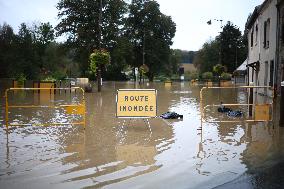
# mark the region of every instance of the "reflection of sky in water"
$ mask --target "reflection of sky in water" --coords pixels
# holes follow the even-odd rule
[[[165,120],[158,118],[146,120],[122,119],[115,118],[115,95],[117,89],[136,87],[131,83],[110,82],[105,84],[101,94],[96,93],[86,94],[87,127],[85,132],[81,126],[74,126],[68,125],[62,126],[42,127],[34,126],[12,127],[8,139],[2,123],[0,130],[0,143],[1,147],[0,156],[0,183],[2,187],[17,188],[21,187],[34,188],[79,188],[88,186],[112,188],[208,188],[216,186],[236,178],[247,170],[260,165],[277,154],[281,136],[278,128],[274,129],[268,124],[223,123],[217,124],[204,123],[202,133],[200,132],[199,87],[189,87],[188,83],[175,83],[170,87],[165,87],[162,83],[145,85],[145,88],[154,88],[158,90],[158,115],[168,111],[174,111],[185,116],[180,120]],[[44,109],[40,108],[28,109],[12,109],[9,115],[13,123],[48,123],[57,122],[66,123],[81,120],[80,116],[67,115],[64,109]],[[234,103],[245,103],[247,99],[245,90],[229,90],[225,91],[213,90],[206,93],[205,104]],[[52,104],[67,104],[80,102],[81,97],[79,93],[71,95],[67,93],[56,94],[52,100]],[[42,103],[31,94],[15,94],[11,99],[11,104],[25,104]],[[206,112],[208,119],[231,119],[216,111],[216,108],[210,108]],[[4,124],[4,111],[2,107],[0,119]],[[244,107],[237,107],[245,111]]]

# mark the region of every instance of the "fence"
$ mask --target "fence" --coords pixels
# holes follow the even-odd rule
[[[85,99],[84,91],[83,89],[78,87],[68,88],[57,88],[49,87],[47,88],[12,88],[6,89],[5,94],[5,118],[6,128],[8,129],[9,126],[20,126],[31,125],[40,126],[59,125],[81,125],[86,126],[86,122]],[[82,121],[77,122],[65,123],[16,123],[18,124],[9,123],[9,110],[16,108],[22,108],[26,109],[39,108],[62,109],[65,109],[66,114],[76,114],[82,116]],[[33,91],[34,94],[41,95],[41,97],[47,96],[50,98],[45,98],[44,101],[49,101],[53,100],[55,91],[62,91],[62,90],[66,91],[67,90],[74,91],[78,90],[82,92],[82,100],[78,103],[71,104],[51,105],[50,104],[46,105],[24,105],[26,104],[20,105],[10,105],[9,102],[9,92],[12,91],[15,93],[19,91]]]

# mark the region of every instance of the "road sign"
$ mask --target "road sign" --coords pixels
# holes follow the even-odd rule
[[[121,89],[117,91],[116,102],[116,115],[117,117],[130,118],[139,118],[156,117],[157,115],[157,91],[154,89]]]

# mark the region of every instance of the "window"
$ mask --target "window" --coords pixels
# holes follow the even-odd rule
[[[253,46],[253,37],[254,29],[252,29],[251,32],[251,42],[250,43],[252,48]]]
[[[273,86],[274,82],[273,80],[274,76],[274,60],[271,60],[270,63],[270,75],[269,86]]]
[[[264,22],[264,38],[263,45],[264,43],[264,48],[269,48],[269,38],[270,24],[270,19],[266,19],[268,20]]]
[[[256,23],[255,29],[256,33],[255,31],[255,45],[257,45],[258,37],[258,25]]]

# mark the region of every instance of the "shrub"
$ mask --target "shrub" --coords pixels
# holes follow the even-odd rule
[[[94,73],[96,73],[97,69],[98,66],[101,65],[105,66],[110,63],[110,53],[105,50],[98,50],[96,49],[90,56],[90,70]]]
[[[221,74],[221,79],[224,80],[231,80],[231,76],[233,76],[229,73],[225,73],[225,72]]]
[[[211,72],[206,72],[202,74],[202,79],[208,80],[212,80],[213,78],[213,73]]]

